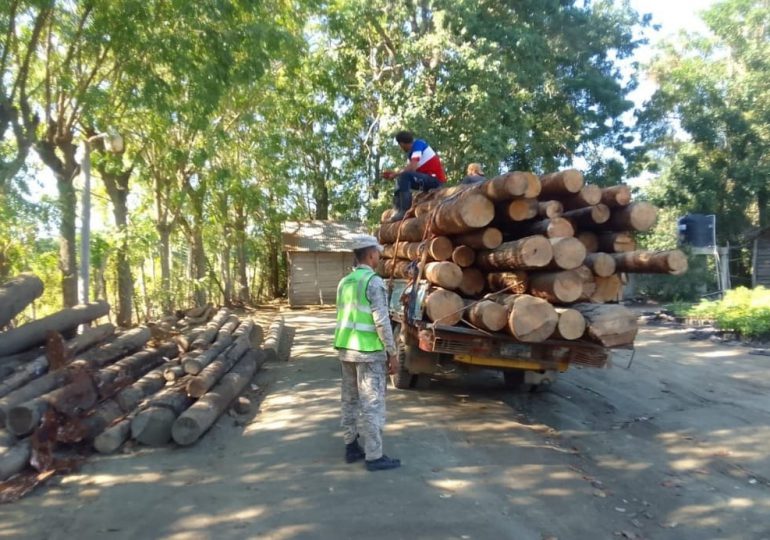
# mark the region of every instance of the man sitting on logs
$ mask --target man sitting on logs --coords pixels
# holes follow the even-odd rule
[[[439,187],[447,181],[442,164],[438,155],[425,140],[415,139],[413,133],[409,131],[400,131],[394,136],[400,147],[407,155],[407,165],[399,171],[383,171],[382,176],[386,179],[396,178],[397,188],[395,192],[394,205],[396,211],[390,219],[391,222],[399,221],[403,219],[412,202],[411,189],[428,191]]]
[[[371,471],[392,469],[400,466],[400,460],[388,457],[382,453],[382,432],[385,422],[385,391],[388,372],[395,373],[397,368],[397,355],[388,313],[386,288],[382,279],[375,272],[383,248],[374,236],[362,235],[355,238],[352,246],[356,265],[353,271],[339,282],[337,293],[337,322],[334,339],[334,346],[339,352],[342,375],[341,404],[341,424],[344,430],[345,462],[352,463],[365,457],[367,470]],[[364,435],[365,451],[358,444],[359,432]]]
[[[466,185],[470,185],[482,182],[486,180],[480,163],[470,163],[467,168],[466,175],[459,184]]]

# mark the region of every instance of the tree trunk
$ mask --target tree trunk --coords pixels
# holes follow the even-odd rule
[[[117,261],[118,307],[117,322],[120,327],[130,327],[132,320],[132,304],[134,292],[134,280],[132,274],[128,251],[127,208],[127,200],[129,193],[129,180],[133,169],[124,170],[117,174],[111,173],[103,163],[98,168],[113,206],[113,213],[119,240],[116,257]]]
[[[465,268],[471,266],[475,261],[475,251],[469,247],[464,245],[460,245],[453,250],[451,258],[453,262],[461,268]]]
[[[553,200],[548,201],[538,202],[538,217],[542,219],[551,219],[556,217],[560,217],[564,210],[563,203],[559,201]]]
[[[507,323],[507,311],[505,307],[497,303],[490,300],[483,300],[476,303],[467,300],[466,305],[470,306],[465,312],[465,317],[470,323],[479,328],[491,332],[496,332],[504,328]]]
[[[269,327],[263,346],[267,360],[272,361],[280,360],[281,346],[285,329],[284,320],[282,316],[279,315],[274,318]]]
[[[579,339],[585,333],[586,323],[584,316],[577,310],[569,308],[555,308],[559,318],[553,337],[557,339],[574,340]]]
[[[167,315],[172,312],[172,299],[170,255],[170,239],[171,231],[169,226],[158,223],[157,228],[159,235],[159,250],[160,258],[161,280],[160,293],[162,309],[163,313]]]
[[[526,272],[520,271],[510,272],[488,273],[486,277],[488,289],[493,292],[503,291],[509,294],[522,294],[526,292],[528,285],[528,277]]]
[[[602,192],[598,186],[592,185],[585,185],[575,194],[563,199],[564,210],[574,210],[599,204],[601,202]]]
[[[566,270],[559,272],[533,273],[529,275],[529,294],[536,297],[543,298],[553,303],[569,303],[578,300],[582,294],[582,281],[578,273],[573,270]]]
[[[257,370],[257,355],[255,351],[245,355],[211,390],[177,418],[172,427],[172,437],[177,444],[184,445],[190,445],[199,439],[214,423],[225,410],[230,403],[240,394],[253,377]]]
[[[44,288],[43,282],[36,276],[30,273],[24,273],[1,285],[0,288],[0,328],[6,326],[14,317],[20,313],[33,301],[42,295]]]
[[[571,306],[580,312],[586,319],[588,335],[606,347],[611,347],[632,344],[638,330],[637,317],[634,312],[620,305],[610,305],[588,304],[582,303]]]
[[[479,295],[484,291],[485,283],[484,276],[480,270],[474,267],[470,267],[462,269],[463,278],[457,290],[464,296],[469,297],[475,297]]]
[[[585,259],[585,264],[596,276],[605,277],[612,275],[616,272],[616,263],[612,256],[608,254],[599,252],[587,255]]]
[[[204,283],[204,281],[207,276],[206,259],[204,247],[202,225],[196,222],[193,226],[192,237],[192,243],[193,281],[194,299],[195,305],[204,305],[207,301],[207,292]]]
[[[631,191],[628,185],[623,184],[605,188],[602,189],[601,202],[611,208],[626,206],[631,203]]]
[[[458,288],[462,280],[462,268],[453,262],[443,261],[445,262],[431,262],[426,264],[424,274],[425,278],[433,284],[439,287],[452,290]]]
[[[571,270],[577,268],[582,265],[586,257],[586,250],[584,245],[577,239],[573,237],[567,237],[563,238],[551,238],[550,241],[553,252],[553,259],[549,266],[550,268],[555,269]]]
[[[553,307],[545,300],[528,295],[501,295],[494,300],[506,306],[509,312],[507,330],[517,339],[523,342],[542,342],[552,335],[558,322],[558,315]]]
[[[244,206],[241,204],[235,204],[236,213],[235,230],[234,234],[235,242],[236,270],[238,286],[237,298],[241,302],[245,304],[250,302],[250,296],[247,271],[246,238],[246,229],[247,223]]]
[[[540,199],[549,199],[554,198],[561,199],[566,198],[580,191],[584,184],[583,174],[573,168],[561,171],[543,175],[540,178],[542,188],[540,194]]]
[[[515,241],[504,243],[494,250],[482,250],[477,253],[476,263],[479,268],[486,271],[503,270],[522,270],[540,268],[546,266],[551,260],[553,256],[553,251],[549,240],[542,236],[530,236]]]
[[[599,240],[597,234],[593,232],[589,231],[581,231],[577,234],[576,238],[585,246],[587,253],[593,253],[599,251]]]
[[[64,333],[75,328],[79,325],[93,321],[109,313],[109,305],[103,301],[80,305],[62,310],[46,317],[33,321],[19,327],[0,333],[0,356],[16,353],[44,342],[47,331],[53,331]]]
[[[527,177],[527,183],[528,181],[527,189],[524,194],[524,198],[537,198],[541,195],[542,189],[542,184],[540,178],[535,175],[530,173]]]
[[[543,235],[549,238],[566,237],[574,236],[575,232],[573,225],[569,220],[563,217],[555,217],[557,218],[537,221],[530,223],[521,223],[516,228],[511,230],[514,237],[523,237],[535,235]]]
[[[312,174],[313,195],[315,206],[314,219],[319,220],[329,220],[329,190],[323,173],[319,172]]]
[[[621,253],[615,253],[610,256],[615,260],[617,270],[621,272],[642,273],[665,273],[673,275],[680,275],[686,272],[688,268],[688,263],[686,255],[680,250],[659,251],[657,252],[640,250],[636,251]]]
[[[502,232],[498,229],[493,227],[489,227],[479,231],[459,235],[451,238],[454,245],[465,245],[473,249],[494,249],[500,246],[503,239]]]
[[[636,241],[633,235],[627,232],[617,232],[615,233],[609,232],[599,233],[597,239],[598,251],[609,253],[617,253],[635,251],[637,247]]]
[[[606,222],[610,219],[610,210],[606,205],[598,204],[594,206],[590,206],[562,213],[562,218],[570,220],[575,229],[584,227],[587,228],[595,228],[599,225]]]
[[[425,312],[429,319],[435,323],[452,326],[458,323],[462,319],[464,305],[463,300],[458,294],[444,289],[436,288],[429,293],[425,300]]]

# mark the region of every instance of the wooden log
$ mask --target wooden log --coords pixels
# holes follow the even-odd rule
[[[109,399],[100,403],[86,416],[77,420],[77,429],[66,430],[66,435],[62,438],[58,438],[58,442],[74,443],[86,440],[93,440],[106,429],[116,420],[124,416],[124,413],[118,404],[112,399]]]
[[[425,313],[431,321],[442,324],[451,326],[457,324],[462,318],[464,306],[463,299],[457,294],[451,291],[439,288],[436,288],[429,293],[425,300]]]
[[[232,333],[241,324],[237,316],[232,315],[219,331],[215,340],[211,347],[199,354],[189,355],[182,360],[181,364],[185,373],[193,375],[197,374],[210,363],[223,351],[233,343],[234,339]]]
[[[595,228],[603,223],[607,222],[610,218],[610,210],[606,205],[598,204],[598,205],[586,207],[562,213],[562,218],[570,220],[575,229],[582,228]]]
[[[590,302],[597,303],[616,302],[621,299],[623,287],[623,282],[620,275],[614,274],[606,277],[598,276],[594,276],[594,291],[589,297]]]
[[[499,229],[492,227],[487,227],[485,229],[456,236],[451,239],[455,245],[465,245],[475,250],[482,249],[495,249],[502,243],[503,237],[502,233]]]
[[[680,275],[686,272],[688,268],[688,263],[686,255],[681,250],[653,251],[639,250],[635,251],[622,253],[615,253],[611,255],[617,265],[617,270],[621,272],[644,273],[664,273],[674,275]]]
[[[457,290],[464,296],[469,297],[475,297],[479,295],[484,291],[485,285],[485,279],[483,273],[478,269],[474,267],[470,267],[462,269],[462,280]]]
[[[41,355],[31,361],[9,377],[0,382],[0,397],[4,396],[26,384],[30,381],[44,374],[49,369],[49,358],[45,355]],[[115,332],[115,326],[109,323],[107,323],[96,327],[84,329],[83,333],[68,341],[65,345],[65,350],[64,355],[71,358],[73,356],[105,339]]]
[[[11,355],[0,357],[0,377],[6,376],[28,362],[46,353],[44,346],[38,346],[19,353]]]
[[[472,301],[466,301],[466,310],[464,316],[465,319],[478,328],[491,332],[495,332],[499,331],[505,327],[507,323],[507,309],[501,304],[488,300],[483,300],[478,302]]]
[[[549,239],[538,235],[526,237],[515,241],[504,243],[494,250],[481,250],[477,252],[476,265],[482,270],[488,271],[503,270],[521,270],[541,268],[547,265],[553,257],[553,251]]]
[[[25,439],[15,444],[3,453],[0,453],[0,482],[4,481],[24,470],[29,462],[31,451],[31,444],[29,439]]]
[[[187,316],[184,320],[184,327],[188,327],[187,328],[207,323],[212,317],[215,313],[215,308],[209,303],[202,307],[203,308],[199,316]]]
[[[518,222],[528,220],[537,217],[539,208],[537,199],[531,198],[524,198],[511,201],[502,206],[496,208],[496,217],[504,222]]]
[[[527,188],[524,194],[524,198],[537,198],[541,195],[542,189],[542,184],[540,179],[535,175],[531,173],[527,173],[527,181],[528,183]]]
[[[394,208],[388,208],[381,214],[380,223],[389,223],[396,211]]]
[[[454,263],[461,268],[465,268],[471,266],[475,261],[475,251],[471,248],[464,245],[460,245],[453,250],[451,258],[453,263]]]
[[[416,249],[414,255],[410,250],[408,258],[412,260],[421,258],[423,251],[427,249],[427,254],[429,258],[435,261],[444,261],[449,260],[452,256],[454,247],[451,240],[447,237],[443,236],[439,236],[424,241],[415,245]]]
[[[582,280],[578,274],[572,270],[567,270],[563,271],[555,272],[532,273],[529,277],[529,294],[536,297],[541,298],[553,303],[570,303],[579,299],[582,294]]]
[[[263,351],[264,349],[267,361],[275,361],[280,359],[280,349],[282,338],[284,331],[284,320],[282,316],[278,315],[272,321],[268,330],[266,338],[263,345]]]
[[[178,380],[186,375],[186,371],[181,363],[175,363],[170,365],[166,366],[163,372],[163,377],[165,381],[169,382],[173,382]]]
[[[555,200],[551,200],[549,201],[542,201],[538,203],[538,216],[542,219],[551,219],[556,217],[560,217],[564,210],[562,202]]]
[[[588,254],[585,259],[585,265],[597,276],[606,277],[614,274],[616,270],[616,263],[612,256],[607,253],[596,253]]]
[[[597,241],[598,251],[609,253],[616,253],[633,251],[637,249],[637,244],[633,234],[626,232],[600,232],[597,236]]]
[[[574,210],[599,204],[601,201],[602,191],[598,186],[592,185],[585,185],[575,194],[562,199],[565,210]]]
[[[574,309],[557,307],[555,309],[559,316],[559,319],[556,328],[552,337],[556,339],[573,340],[579,339],[585,333],[586,323],[584,316],[578,311]]]
[[[246,386],[253,377],[257,369],[255,353],[247,353],[212,389],[177,418],[172,427],[172,437],[177,444],[184,445],[189,445],[197,441],[214,423]]]
[[[478,193],[461,193],[455,197],[443,200],[437,211],[432,214],[433,220],[430,226],[430,231],[437,235],[460,234],[469,232],[479,228],[485,227],[493,220],[495,212],[493,203],[486,197]]]
[[[429,215],[424,215],[416,218],[408,218],[398,222],[383,224],[378,228],[377,236],[381,244],[391,244],[399,241],[414,242],[418,242],[424,239],[426,229],[428,225]]]
[[[523,237],[535,235],[543,235],[549,238],[564,237],[569,237],[574,236],[575,230],[571,222],[567,219],[563,217],[555,217],[557,218],[536,221],[529,223],[522,223],[518,225],[516,229],[511,231],[515,237]]]
[[[498,272],[488,273],[486,276],[488,290],[493,292],[504,291],[510,294],[521,294],[525,293],[528,287],[528,277],[526,272],[520,271],[512,272]]]
[[[574,270],[580,278],[582,283],[582,294],[578,301],[585,302],[592,302],[591,298],[595,294],[597,286],[596,285],[596,275],[586,266],[584,265]]]
[[[184,385],[181,380],[178,384],[165,388],[149,399],[142,403],[141,408],[131,420],[131,437],[141,443],[152,446],[165,444],[171,440],[171,432],[172,426],[177,417],[192,404],[193,400],[185,392]]]
[[[629,205],[632,197],[630,187],[624,184],[616,185],[617,186],[607,187],[602,189],[601,202],[611,208],[621,207]]]
[[[585,246],[587,253],[593,253],[599,251],[599,243],[597,234],[593,232],[589,231],[581,231],[577,234],[576,238]]]
[[[587,334],[594,340],[606,347],[612,347],[632,344],[638,329],[637,317],[634,312],[623,306],[579,303],[572,306],[584,316],[587,324]]]
[[[102,301],[67,308],[48,316],[35,320],[16,328],[0,333],[0,356],[16,353],[37,345],[44,342],[47,332],[52,331],[63,333],[73,329],[82,324],[87,323],[106,315],[109,311],[109,303]]]
[[[555,269],[571,270],[577,268],[582,265],[587,255],[585,247],[579,240],[573,237],[565,237],[561,238],[553,238],[549,239],[553,252],[553,259],[549,267]]]
[[[579,192],[584,184],[583,174],[573,168],[540,176],[542,188],[540,194],[540,199],[549,199],[553,198],[562,199]]]
[[[625,207],[615,208],[611,210],[611,217],[605,224],[601,225],[602,230],[615,231],[632,231],[645,232],[652,228],[656,221],[657,214],[657,210],[652,204],[645,202],[636,202]]]
[[[131,428],[132,416],[123,419],[108,427],[101,433],[95,437],[93,446],[99,453],[106,454],[112,453],[116,451],[127,441],[130,436]]]
[[[109,343],[81,354],[76,360],[70,363],[70,367],[76,370],[101,367],[142,347],[151,337],[150,331],[146,328],[137,328],[125,332]],[[16,405],[32,400],[70,382],[71,369],[63,369],[50,372],[30,382],[5,396],[0,399],[0,427],[5,426],[8,412]]]
[[[9,322],[26,308],[29,304],[42,295],[44,288],[43,282],[36,275],[29,273],[23,273],[0,285],[0,328],[6,326]]]
[[[5,430],[0,430],[0,455],[4,454],[7,451],[16,444],[17,438]]]
[[[401,279],[405,279],[411,277],[411,273],[415,267],[413,266],[411,261],[400,259],[381,259],[376,270],[379,275],[383,277],[392,277]]]
[[[475,191],[482,194],[492,201],[505,201],[522,196],[526,193],[529,185],[529,176],[531,173],[516,171],[512,171],[485,181],[474,185],[468,188],[471,191]]]
[[[139,378],[152,369],[161,364],[170,361],[178,356],[179,350],[175,342],[167,342],[155,348],[150,347],[125,357],[110,365],[99,370],[94,376],[94,381],[101,399],[113,396],[120,390],[133,383]],[[56,406],[56,402],[52,403]]]
[[[228,319],[230,317],[230,313],[228,309],[222,308],[217,313],[206,325],[205,329],[191,345],[191,349],[206,349],[213,342],[219,330]]]
[[[248,349],[260,347],[261,341],[261,327],[257,325],[250,319],[245,319],[236,330],[233,335],[235,341],[232,347],[226,351],[227,356],[237,359],[241,357]]]
[[[142,400],[160,390],[165,386],[167,381],[164,376],[165,370],[172,365],[171,361],[166,363],[148,372],[132,384],[121,390],[116,394],[114,398],[125,414],[135,409]]]
[[[226,373],[249,351],[254,351],[253,356],[259,367],[265,362],[266,356],[263,350],[247,348],[237,348],[235,347],[223,353],[213,362],[208,366],[198,375],[189,379],[186,386],[186,390],[189,396],[199,398],[208,392],[222,377]]]
[[[507,307],[509,313],[508,318],[507,331],[517,339],[523,342],[542,342],[552,335],[558,322],[558,315],[552,305],[543,299],[524,294],[519,295],[500,295],[495,300]]]
[[[426,264],[424,274],[425,278],[433,284],[439,287],[452,290],[457,288],[460,284],[462,280],[462,269],[455,263],[445,261],[443,262],[431,262]]]

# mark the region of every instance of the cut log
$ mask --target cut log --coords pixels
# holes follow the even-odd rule
[[[191,349],[205,349],[213,342],[219,330],[222,326],[230,318],[230,313],[228,309],[222,308],[217,313],[206,325],[205,329],[191,345]]]
[[[437,261],[443,261],[448,260],[452,257],[453,251],[453,246],[452,242],[448,237],[440,236],[416,244],[416,251],[414,255],[410,252],[409,259],[413,260],[421,258],[423,251],[427,250],[428,258]]]
[[[173,382],[185,376],[186,372],[184,368],[181,363],[175,363],[166,367],[163,372],[163,377],[165,381],[169,382]]]
[[[645,202],[637,202],[629,205],[629,206],[612,209],[610,219],[600,227],[604,230],[613,231],[632,231],[645,232],[652,228],[656,221],[657,214],[657,210],[652,204]]]
[[[578,274],[573,270],[566,270],[558,272],[532,273],[529,277],[529,294],[536,297],[541,298],[553,303],[570,303],[579,299],[582,294],[582,280]]]
[[[496,209],[496,217],[508,222],[518,222],[528,220],[537,217],[539,208],[537,199],[531,198],[519,199],[511,201],[503,206]]]
[[[656,251],[650,251],[640,250],[629,252],[612,254],[611,256],[615,261],[618,271],[622,272],[643,273],[665,273],[673,275],[680,275],[686,272],[688,268],[688,263],[686,255],[681,250]]]
[[[28,362],[44,354],[45,354],[45,347],[42,346],[38,346],[16,354],[0,357],[0,377],[4,377]]]
[[[596,293],[596,275],[586,266],[584,265],[574,270],[578,275],[582,282],[582,294],[578,301],[585,302],[592,302],[591,297]]]
[[[548,201],[538,202],[538,217],[545,219],[551,219],[556,217],[560,217],[564,210],[562,202],[555,200]]]
[[[482,270],[488,271],[503,270],[521,270],[541,268],[547,265],[553,257],[553,251],[549,240],[542,236],[530,236],[515,241],[504,243],[494,250],[482,250],[477,252],[476,265]]]
[[[586,323],[584,316],[577,310],[569,308],[561,308],[557,307],[555,309],[559,316],[559,318],[556,329],[553,335],[554,339],[574,340],[579,339],[585,333]]]
[[[589,231],[580,231],[576,236],[579,241],[585,246],[587,253],[593,253],[599,251],[599,243],[597,234],[593,232]]]
[[[507,309],[501,304],[488,300],[483,300],[479,302],[467,301],[466,304],[467,308],[465,312],[465,318],[473,325],[483,330],[491,332],[496,332],[504,328],[507,323]]]
[[[396,212],[397,211],[393,208],[387,208],[381,215],[380,223],[389,223],[391,219]]]
[[[603,223],[607,222],[610,218],[610,209],[605,205],[600,204],[562,213],[562,217],[570,220],[575,228],[595,228]]]
[[[471,248],[464,245],[460,245],[453,250],[451,259],[455,264],[461,268],[465,268],[470,266],[474,263],[475,259],[475,251]]]
[[[4,396],[26,384],[30,381],[44,374],[48,370],[49,362],[47,355],[40,355],[22,367],[17,372],[0,382],[0,397]],[[65,345],[65,356],[70,358],[84,350],[102,341],[115,332],[115,326],[108,323],[94,328],[88,328],[84,329],[83,333],[68,341]]]
[[[0,482],[4,481],[24,470],[29,462],[31,451],[31,446],[29,438],[16,443],[5,452],[0,454]]]
[[[400,259],[381,259],[376,270],[379,275],[383,277],[392,277],[400,279],[405,279],[410,277],[412,272],[415,267],[411,261]]]
[[[517,339],[523,342],[542,342],[552,335],[558,322],[558,315],[552,305],[545,300],[528,295],[500,295],[494,300],[506,306],[509,312],[507,330]]]
[[[166,382],[164,375],[165,370],[172,364],[168,362],[152,370],[143,376],[134,383],[119,391],[114,398],[125,414],[134,410],[143,399],[159,391],[165,386]]]
[[[486,277],[488,290],[494,292],[503,291],[510,294],[521,294],[525,293],[528,287],[528,280],[527,273],[522,271],[517,271],[513,272],[500,272],[488,273]]]
[[[608,254],[598,252],[596,253],[588,254],[585,259],[585,265],[597,276],[606,277],[614,274],[616,270],[616,264],[614,258]]]
[[[495,249],[502,243],[503,237],[502,232],[498,229],[493,227],[489,227],[482,230],[461,235],[452,238],[453,243],[457,245],[465,245],[475,250],[482,249]]]
[[[624,306],[616,305],[604,305],[579,303],[571,307],[581,312],[586,320],[588,335],[606,347],[612,347],[632,344],[637,333],[638,328],[637,317],[635,313]]]
[[[69,365],[74,369],[81,371],[88,368],[99,368],[140,348],[150,339],[150,331],[146,328],[137,328],[123,333],[111,342],[102,346],[85,352]],[[34,380],[12,392],[0,399],[0,427],[5,425],[8,412],[16,405],[32,400],[68,383],[72,372],[68,368],[50,372]]]
[[[198,375],[189,379],[186,388],[188,395],[195,398],[199,398],[208,392],[244,355],[251,350],[255,351],[252,355],[257,363],[259,368],[266,359],[266,356],[263,350],[255,349],[244,349],[234,347],[222,354]]]
[[[446,261],[442,262],[431,262],[426,264],[424,274],[425,278],[434,285],[447,289],[456,289],[460,284],[462,280],[462,269],[455,263]]]
[[[541,220],[529,223],[520,223],[512,232],[514,236],[520,237],[536,235],[543,235],[549,238],[564,237],[570,237],[574,236],[575,232],[574,228],[571,222],[563,217],[558,217],[551,219]]]
[[[605,188],[602,189],[601,202],[611,208],[621,207],[629,205],[631,201],[631,191],[629,186],[623,184]]]
[[[596,303],[616,302],[621,299],[623,287],[623,282],[620,275],[614,274],[606,277],[598,276],[594,276],[595,289],[593,293],[590,297],[590,301]]]
[[[577,193],[562,200],[565,210],[574,210],[599,204],[601,201],[602,191],[598,186],[592,185],[585,185]]]
[[[102,301],[84,304],[65,309],[48,316],[35,320],[16,328],[0,333],[0,356],[13,354],[43,343],[47,332],[52,331],[63,333],[76,328],[82,324],[88,323],[108,314],[109,310],[109,303]]]
[[[527,181],[528,183],[527,188],[524,194],[524,198],[532,198],[530,199],[538,198],[541,194],[542,190],[542,186],[540,178],[535,175],[531,173],[527,173]]]
[[[425,300],[425,313],[431,321],[442,324],[452,326],[458,323],[462,318],[464,306],[463,300],[458,294],[444,289],[436,288],[429,293]]]
[[[262,332],[260,326],[255,324],[252,320],[248,319],[243,321],[233,335],[235,340],[234,344],[226,353],[228,357],[239,359],[248,349],[260,347],[261,341],[261,336]]]
[[[16,444],[17,438],[5,430],[0,430],[0,455],[4,454],[7,451]]]
[[[585,247],[578,239],[571,237],[553,238],[549,240],[551,244],[553,252],[553,258],[550,267],[554,269],[572,270],[582,265],[586,257],[586,251]]]
[[[133,418],[131,422],[131,437],[143,444],[152,446],[166,444],[171,440],[171,431],[173,423],[180,414],[190,406],[193,401],[186,393],[181,382],[176,385],[165,388],[151,398],[142,403],[141,409]]]
[[[485,279],[483,273],[478,269],[474,267],[470,267],[462,269],[462,280],[458,290],[463,296],[470,297],[475,297],[479,295],[484,291],[485,285]]]
[[[540,194],[540,199],[553,199],[551,198],[562,199],[568,197],[580,191],[584,184],[583,174],[573,168],[540,176],[542,188]]]
[[[112,453],[118,450],[128,439],[130,435],[132,416],[123,419],[108,427],[101,433],[95,437],[93,446],[99,453],[106,454]]]
[[[267,361],[275,361],[280,359],[280,348],[284,331],[284,320],[282,316],[278,315],[272,321],[268,330],[266,338],[263,345],[263,351],[264,349]]]
[[[607,232],[605,233],[599,233],[597,237],[598,251],[610,253],[616,253],[627,252],[636,250],[637,244],[633,234],[626,232]]]
[[[93,440],[106,429],[116,420],[125,415],[119,405],[114,400],[110,399],[100,403],[86,417],[78,419],[76,425],[77,429],[65,430],[65,436],[57,439],[59,442],[74,443],[86,440]]]
[[[177,418],[172,427],[172,437],[177,444],[184,445],[190,445],[199,439],[214,423],[230,404],[243,390],[255,374],[257,367],[255,353],[247,353],[210,391]]]
[[[430,231],[437,235],[460,234],[470,232],[476,229],[485,227],[493,220],[495,212],[493,203],[486,197],[478,193],[461,193],[454,197],[443,200],[437,211],[433,214],[433,220],[430,226]]]
[[[13,318],[24,310],[29,304],[42,295],[44,288],[43,282],[36,275],[29,273],[24,273],[19,275],[7,282],[0,285],[0,328],[6,326]]]
[[[525,194],[529,185],[529,177],[531,173],[526,172],[512,171],[504,174],[474,185],[468,188],[469,191],[475,191],[484,195],[492,201],[507,201]]]
[[[414,218],[408,218],[397,222],[384,224],[380,225],[377,234],[380,243],[385,244],[391,244],[397,241],[402,242],[418,242],[423,240],[428,223],[429,214]]]
[[[197,374],[217,357],[222,352],[233,343],[234,339],[232,334],[240,323],[238,316],[232,315],[217,333],[217,337],[211,347],[199,354],[193,355],[189,355],[182,360],[181,364],[185,373],[193,375]]]

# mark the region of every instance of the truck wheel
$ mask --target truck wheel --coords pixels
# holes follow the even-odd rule
[[[520,370],[513,370],[509,371],[503,371],[504,384],[506,388],[513,389],[519,388],[524,382],[524,371]]]
[[[403,343],[403,340],[398,340],[398,350],[399,370],[392,376],[394,386],[399,389],[407,389],[414,388],[417,381],[417,375],[411,374],[406,367],[406,363],[408,355],[412,354],[412,349],[416,346]]]

